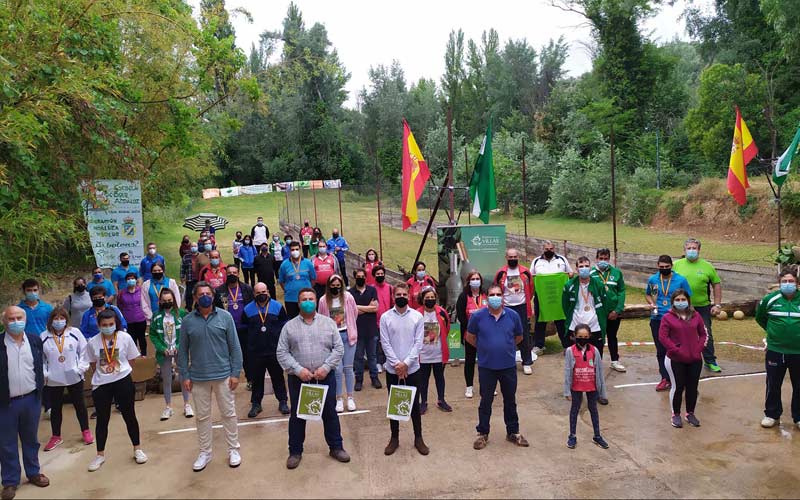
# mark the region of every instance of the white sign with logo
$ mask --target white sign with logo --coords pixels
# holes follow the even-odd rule
[[[119,263],[119,253],[126,252],[130,255],[130,262],[135,265],[139,264],[144,254],[144,241],[140,182],[136,181],[116,180],[96,180],[92,182],[83,182],[79,187],[83,199],[82,203],[87,223],[87,227],[97,266],[103,268],[115,268]]]

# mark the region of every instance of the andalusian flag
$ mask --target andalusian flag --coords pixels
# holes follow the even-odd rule
[[[430,177],[430,172],[406,120],[403,120],[402,171],[402,229],[405,230],[418,220],[417,202],[422,194],[425,184]]]
[[[792,160],[800,148],[800,125],[791,144],[787,149],[778,159],[773,172],[773,181],[779,186],[781,186],[788,176]]]
[[[746,170],[746,165],[757,155],[758,151],[757,147],[745,123],[737,105],[736,110],[736,120],[731,152],[727,182],[727,187],[729,192],[740,206],[746,204],[746,190],[749,186]]]
[[[495,184],[493,164],[492,141],[492,120],[490,119],[475,165],[469,188],[469,194],[473,202],[472,214],[482,220],[485,224],[489,223],[490,211],[497,208]]]

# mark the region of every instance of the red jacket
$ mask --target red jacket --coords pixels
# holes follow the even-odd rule
[[[695,311],[687,321],[682,319],[671,310],[662,317],[659,330],[659,340],[666,350],[667,356],[672,360],[683,363],[692,363],[703,360],[702,354],[707,338],[707,332],[702,317]]]
[[[220,262],[216,274],[210,264],[206,265],[201,269],[198,277],[199,281],[206,281],[215,289],[225,284],[227,276],[226,268],[224,263]]]
[[[430,275],[426,275],[422,282],[418,281],[414,275],[406,281],[409,287],[409,308],[418,309],[421,305],[417,300],[418,295],[422,289],[429,286],[435,289],[437,288],[437,283]]]
[[[448,339],[450,328],[450,319],[446,310],[437,304],[435,310],[439,324],[440,332],[440,342],[442,353],[442,362],[446,364],[449,360],[449,352]],[[425,312],[424,305],[416,309],[419,312],[424,316]]]
[[[518,268],[525,292],[528,318],[533,318],[532,301],[534,290],[533,277],[528,269],[524,266],[518,264],[517,268]],[[505,292],[505,284],[508,267],[507,265],[500,268],[495,276],[494,283],[499,286]]]

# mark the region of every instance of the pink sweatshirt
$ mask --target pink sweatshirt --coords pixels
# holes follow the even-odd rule
[[[352,295],[348,292],[344,290],[344,297],[345,323],[347,328],[348,340],[349,345],[352,346],[356,344],[358,336],[356,323],[358,314],[357,305]],[[328,317],[330,316],[326,297],[324,294],[320,300],[318,306],[318,313]]]
[[[701,316],[695,311],[687,321],[682,319],[671,309],[662,317],[659,332],[659,340],[665,348],[670,359],[682,363],[691,363],[703,360],[702,354],[707,338],[707,332]]]

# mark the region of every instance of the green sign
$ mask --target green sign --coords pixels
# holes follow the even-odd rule
[[[417,387],[401,385],[392,385],[389,392],[389,397],[387,405],[387,418],[399,421],[409,421],[416,393]]]
[[[565,315],[562,304],[562,296],[564,287],[569,278],[566,273],[556,273],[552,274],[539,274],[534,277],[534,286],[539,308],[538,312],[537,321],[542,322],[561,320],[565,319]]]
[[[300,389],[299,398],[299,402],[297,408],[297,417],[306,420],[321,420],[322,413],[328,389],[328,385],[306,384],[302,384]]]

